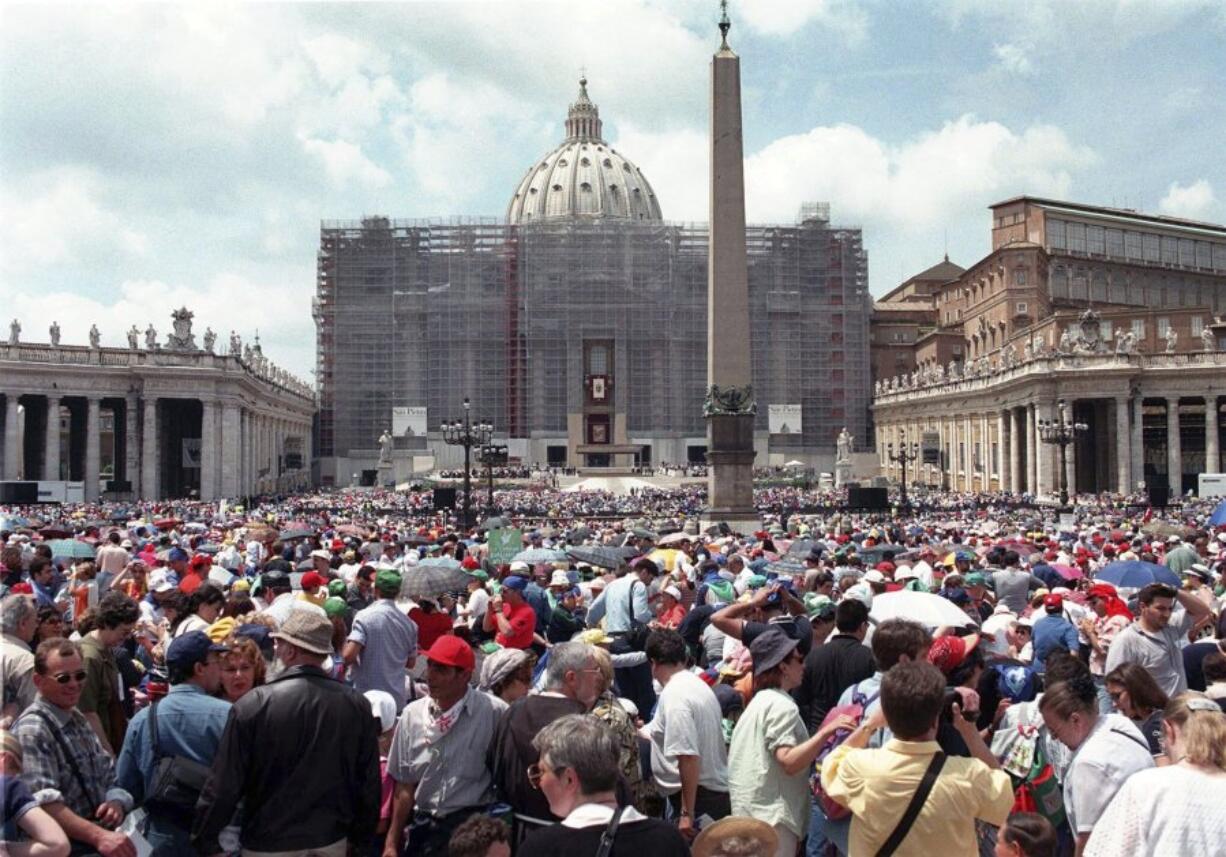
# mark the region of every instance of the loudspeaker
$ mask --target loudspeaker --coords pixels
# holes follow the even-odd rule
[[[889,509],[888,489],[882,488],[854,487],[848,489],[848,507],[854,509],[861,509],[871,511],[881,511]]]
[[[438,511],[449,510],[455,508],[456,503],[457,489],[453,487],[433,488],[433,510]]]
[[[34,481],[9,481],[0,483],[0,504],[35,504],[39,502],[38,491],[38,483]]]
[[[1151,480],[1147,485],[1148,502],[1151,507],[1166,508],[1169,504],[1170,491],[1168,483],[1164,481]]]
[[[106,492],[111,493],[131,492],[132,488],[130,480],[108,480],[106,483]]]

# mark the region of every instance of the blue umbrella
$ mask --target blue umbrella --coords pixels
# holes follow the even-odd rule
[[[1217,506],[1209,518],[1209,524],[1212,526],[1221,526],[1226,525],[1226,500],[1222,500]]]
[[[1110,583],[1118,587],[1137,589],[1153,583],[1162,583],[1178,588],[1182,585],[1178,576],[1165,566],[1138,560],[1113,562],[1102,569],[1095,575],[1095,580]]]

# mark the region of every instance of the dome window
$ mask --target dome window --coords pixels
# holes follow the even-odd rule
[[[558,166],[564,168],[564,167],[568,166],[568,164],[567,160],[563,158],[558,161]]]
[[[538,189],[534,187],[529,189],[529,193],[534,195],[538,193]]]
[[[590,183],[586,182],[582,182],[580,186],[582,191],[591,191],[592,187]]]
[[[554,191],[560,191],[564,188],[559,184],[554,184],[551,189]]]
[[[584,167],[590,167],[591,163],[589,159],[585,157],[580,160],[580,165]]]
[[[618,193],[619,189],[616,184],[611,184],[609,188],[610,193],[615,195]]]
[[[612,168],[612,163],[610,159],[606,158],[603,161],[603,166],[606,168]]]

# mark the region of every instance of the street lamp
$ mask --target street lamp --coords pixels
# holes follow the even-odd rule
[[[900,431],[899,453],[889,455],[889,459],[901,465],[901,486],[900,505],[904,507],[908,506],[907,489],[907,463],[916,461],[918,457],[918,445],[913,442],[909,451],[907,445],[905,431]]]
[[[1067,469],[1067,447],[1076,440],[1077,434],[1088,430],[1086,423],[1070,422],[1067,417],[1067,409],[1065,400],[1058,401],[1059,421],[1047,420],[1039,420],[1039,435],[1043,443],[1055,444],[1059,446],[1060,496],[1061,509],[1067,509],[1069,503]]]
[[[464,500],[461,526],[468,528],[473,527],[471,481],[471,451],[473,447],[478,447],[488,444],[493,434],[493,424],[488,420],[481,420],[474,424],[470,420],[470,403],[467,397],[463,400],[463,420],[443,421],[441,428],[444,440],[449,445],[463,446],[464,450]]]
[[[488,484],[487,517],[495,514],[494,499],[494,489],[493,468],[497,466],[505,466],[509,460],[509,454],[508,447],[504,445],[496,445],[487,443],[481,447],[478,461],[486,467]]]

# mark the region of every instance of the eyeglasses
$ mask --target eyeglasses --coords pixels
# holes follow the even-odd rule
[[[85,670],[81,670],[71,673],[59,673],[50,677],[60,685],[65,685],[74,680],[78,683],[82,683],[86,680],[87,674]]]
[[[538,762],[531,765],[527,768],[527,775],[529,783],[534,789],[540,789],[542,774],[547,771],[555,776],[558,769],[552,769]]]

